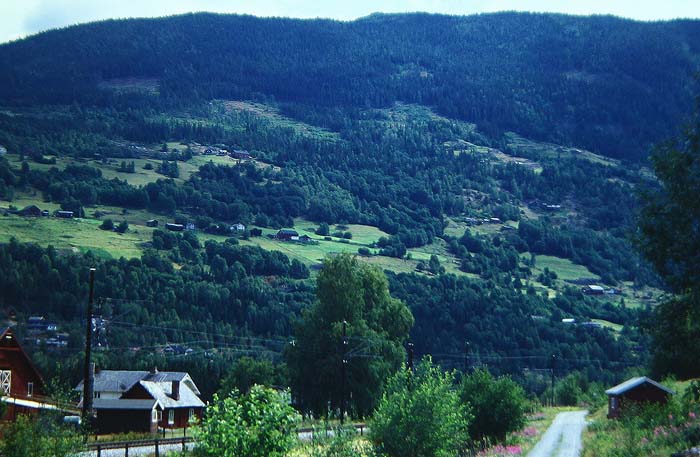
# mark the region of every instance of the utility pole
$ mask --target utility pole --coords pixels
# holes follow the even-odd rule
[[[414,362],[414,344],[409,342],[407,345],[408,349],[408,366],[407,364],[408,372],[408,384],[409,390],[412,390],[412,382]]]
[[[347,321],[344,320],[342,324],[342,348],[341,361],[342,359],[341,368],[341,392],[340,415],[340,422],[343,426],[345,417],[346,403],[346,379],[347,373],[346,371],[347,359],[346,359],[348,342],[347,337]]]
[[[95,268],[91,268],[89,272],[89,298],[87,307],[86,324],[85,356],[84,365],[84,375],[83,398],[82,415],[83,423],[86,427],[90,422],[92,414],[93,404],[94,369],[92,368],[91,357],[92,335],[92,320],[94,297],[94,286]]]
[[[464,371],[465,375],[469,370],[469,366],[470,346],[470,342],[467,340],[465,340],[465,352]]]
[[[554,374],[555,367],[556,355],[552,354],[551,365],[551,386],[552,390],[551,397],[551,405],[554,406],[555,400],[555,388],[554,390],[555,382],[555,372]]]

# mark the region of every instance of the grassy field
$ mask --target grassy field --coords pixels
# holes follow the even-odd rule
[[[560,280],[573,280],[581,278],[591,278],[600,279],[599,276],[591,272],[584,266],[574,263],[568,259],[544,255],[536,255],[535,260],[535,266],[532,272],[538,274],[544,271],[544,268],[548,268],[550,271],[554,271]],[[530,257],[530,253],[526,253],[522,255],[524,259],[529,260]]]
[[[84,252],[91,251],[97,255],[107,257],[139,257],[142,251],[139,244],[145,241],[150,241],[153,229],[145,227],[131,227],[127,233],[123,234],[99,229],[100,221],[95,219],[63,219],[51,217],[27,218],[11,215],[0,217],[0,242],[7,242],[13,237],[23,242],[31,242],[43,246],[52,245],[59,249],[70,249],[76,252]]]

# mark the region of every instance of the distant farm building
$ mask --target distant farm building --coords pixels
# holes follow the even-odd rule
[[[586,295],[602,295],[605,293],[605,289],[601,286],[595,285],[587,285],[581,288],[582,292]]]
[[[245,231],[246,227],[244,224],[239,223],[232,225],[228,228],[231,232],[236,231]]]
[[[60,218],[73,218],[74,216],[74,212],[72,211],[68,211],[60,210],[56,212],[55,215]]]
[[[247,151],[243,150],[233,150],[230,154],[231,157],[237,159],[244,160],[248,160],[252,158],[251,154]]]
[[[175,231],[179,232],[184,231],[185,227],[183,224],[170,223],[166,223],[165,226],[166,229],[171,231]]]
[[[157,227],[159,223],[158,220],[154,219],[153,219],[146,221],[146,225],[149,227]]]
[[[28,217],[38,217],[42,216],[42,210],[38,207],[35,205],[30,205],[25,207],[17,213],[21,216]]]
[[[298,240],[299,236],[298,232],[292,229],[283,229],[279,230],[276,236],[277,239],[283,241],[287,241]]]
[[[634,405],[641,405],[654,403],[659,404],[666,404],[671,395],[675,395],[674,391],[647,377],[636,377],[626,381],[605,391],[609,399],[607,418],[615,418],[619,417],[625,408]]]

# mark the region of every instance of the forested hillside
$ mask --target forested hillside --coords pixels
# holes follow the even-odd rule
[[[27,337],[27,317],[43,314],[71,336],[59,348],[34,339],[28,346],[42,369],[72,381],[79,375],[87,269],[96,267],[100,322],[96,358],[107,367],[135,366],[188,369],[209,396],[242,354],[274,362],[277,384],[299,385],[305,358],[294,352],[301,322],[312,317],[320,268],[343,253],[357,254],[358,269],[380,286],[384,304],[404,302],[416,322],[409,334],[417,355],[430,354],[446,368],[486,365],[494,372],[513,374],[534,396],[545,393],[548,369],[562,376],[577,370],[582,379],[609,383],[647,363],[648,337],[637,328],[664,290],[661,281],[633,247],[638,189],[658,186],[644,162],[649,146],[666,138],[691,108],[700,26],[694,22],[639,23],[608,17],[507,14],[455,17],[424,15],[376,15],[352,22],[310,21],[196,14],[162,19],[110,21],[56,30],[0,46],[0,315]],[[391,345],[391,368],[403,357],[404,331]],[[324,326],[323,337],[338,339],[340,320]],[[382,337],[383,318],[373,316],[371,338]],[[337,360],[335,340],[317,344]],[[356,353],[368,358],[382,358],[362,345]],[[357,358],[354,369],[361,373],[370,362]],[[286,378],[284,359],[297,363]],[[322,408],[327,398],[313,398],[314,408]],[[318,333],[306,328],[307,342]]]
[[[275,100],[294,103],[296,115],[313,120],[316,107],[353,109],[389,107],[396,101],[420,103],[434,107],[442,115],[478,123],[488,134],[512,130],[529,137],[580,146],[618,158],[645,159],[649,145],[669,136],[691,108],[695,67],[700,43],[700,25],[692,21],[641,23],[609,17],[574,17],[555,15],[503,13],[464,17],[428,15],[375,15],[349,23],[323,20],[261,19],[251,17],[201,14],[160,19],[109,21],[51,31],[0,47],[0,98],[7,103],[85,103],[104,106],[115,103],[107,89],[130,78],[146,79],[148,90],[161,94],[155,106],[187,104],[194,100],[215,98]]]

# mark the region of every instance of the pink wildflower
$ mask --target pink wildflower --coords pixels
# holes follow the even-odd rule
[[[694,419],[696,418],[696,414],[694,412],[690,412],[689,411],[688,416],[690,419]]]

